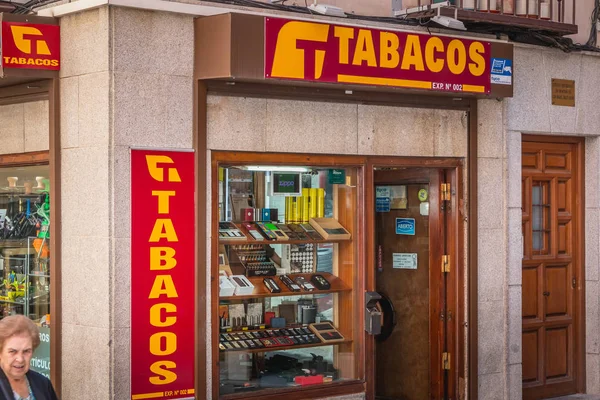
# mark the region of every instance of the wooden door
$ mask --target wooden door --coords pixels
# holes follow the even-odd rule
[[[445,227],[439,188],[443,172],[436,169],[412,169],[408,170],[384,170],[375,172],[375,187],[399,191],[406,190],[406,205],[393,204],[389,211],[376,213],[376,289],[388,299],[395,309],[396,325],[390,336],[376,344],[376,399],[387,400],[419,400],[448,398],[446,394],[454,392],[453,384],[442,364],[442,353],[447,352],[454,340],[448,336],[446,297],[446,274],[442,271],[441,262],[445,249],[444,232]],[[414,220],[414,234],[397,234],[397,218]],[[401,258],[412,256],[416,260],[413,266],[403,265]],[[427,193],[427,199],[423,200],[423,193]]]
[[[524,246],[524,254],[522,266],[522,319],[523,399],[539,399],[575,393],[583,389],[583,336],[581,312],[583,304],[583,279],[582,188],[582,142],[553,143],[524,137],[522,148],[522,222]]]

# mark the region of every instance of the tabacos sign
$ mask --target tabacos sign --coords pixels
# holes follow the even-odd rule
[[[166,151],[132,150],[131,155],[131,310],[131,399],[194,399],[195,321],[195,192],[194,153],[183,151]]]
[[[462,92],[489,94],[491,89],[490,69],[491,47],[490,42],[404,32],[388,31],[358,27],[271,18],[265,18],[265,78],[301,80],[336,83],[375,85],[450,92]]]
[[[56,71],[60,69],[60,29],[59,25],[34,24],[18,22],[2,21],[1,32],[1,63],[3,68],[31,69],[44,70],[52,70]]]

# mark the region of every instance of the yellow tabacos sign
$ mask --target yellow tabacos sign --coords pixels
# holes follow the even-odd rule
[[[466,39],[401,32],[379,30],[367,28],[269,18],[265,18],[265,78],[305,80],[336,83],[379,85],[456,92],[490,93],[490,43]]]

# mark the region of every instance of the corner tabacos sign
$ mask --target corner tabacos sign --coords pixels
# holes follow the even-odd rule
[[[60,27],[56,25],[9,21],[2,20],[1,25],[1,64],[3,68],[20,69],[46,70],[57,71],[60,69]]]
[[[491,46],[489,42],[459,38],[413,33],[381,30],[368,28],[272,18],[265,18],[265,78],[351,84],[359,84],[451,92],[464,92],[488,95],[491,90]]]

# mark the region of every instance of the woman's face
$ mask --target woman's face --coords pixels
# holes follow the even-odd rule
[[[31,337],[26,334],[12,336],[5,341],[1,352],[0,353],[0,366],[9,379],[15,380],[22,379],[28,371],[33,352]]]

